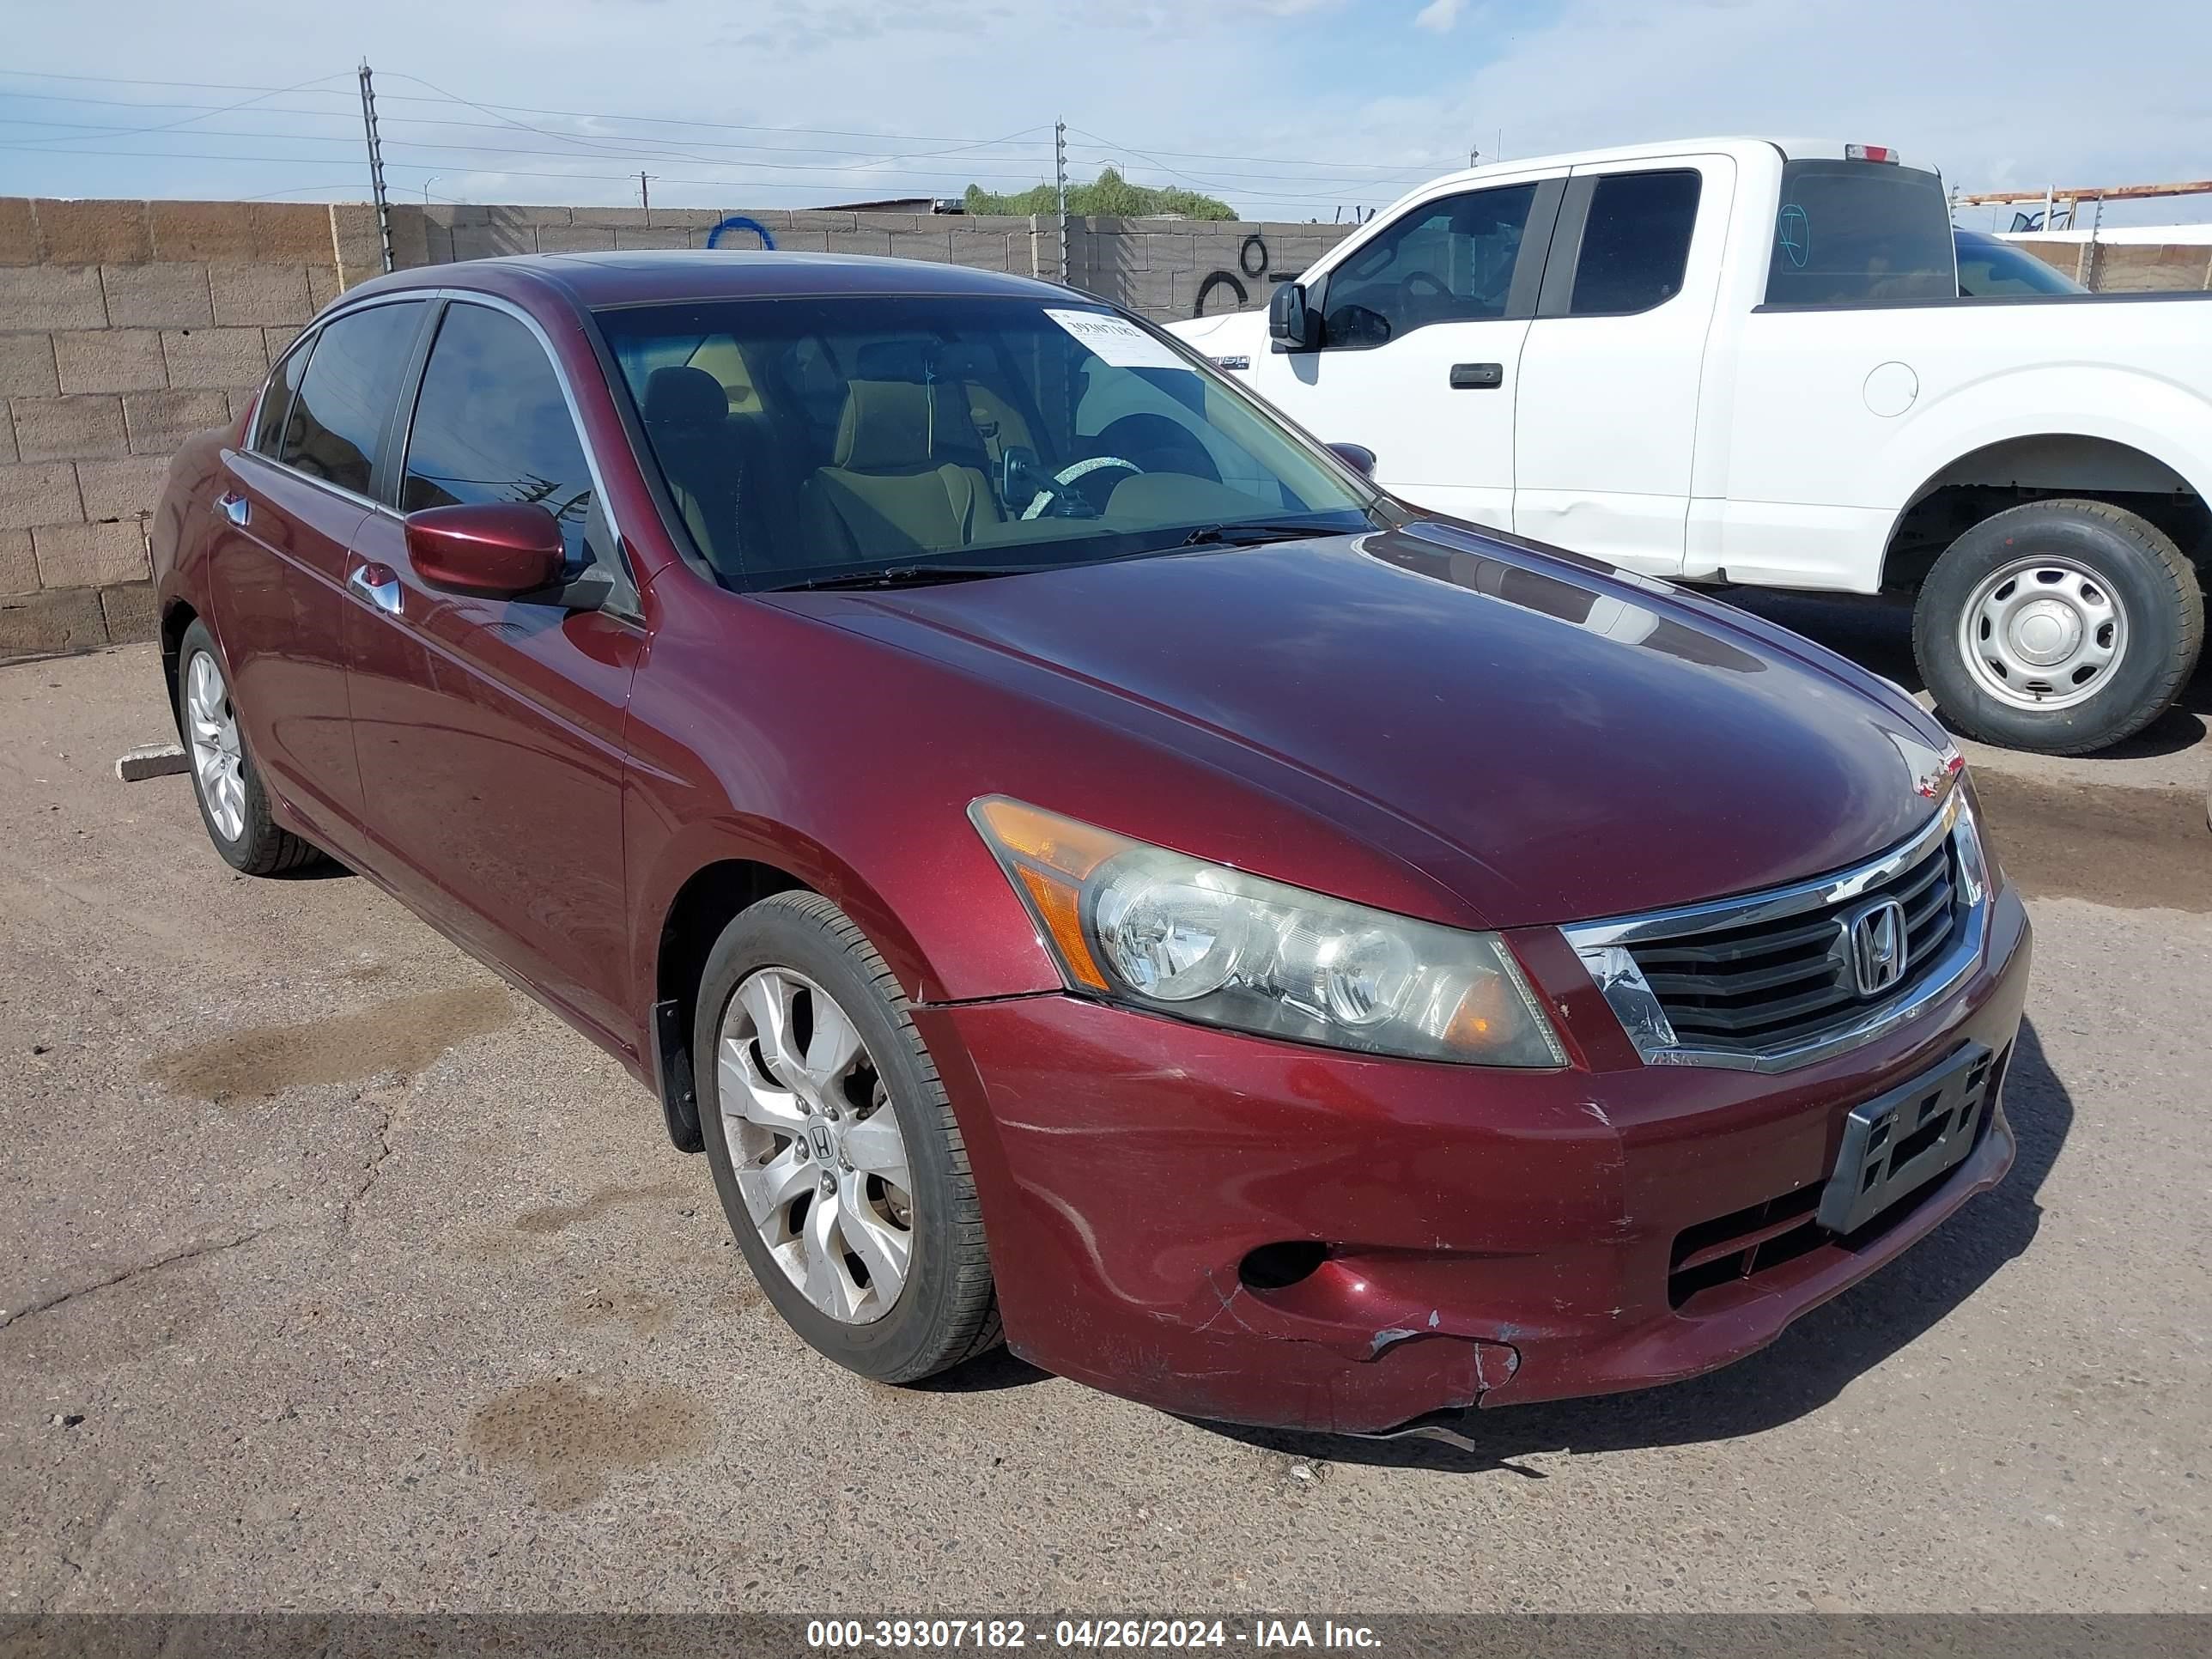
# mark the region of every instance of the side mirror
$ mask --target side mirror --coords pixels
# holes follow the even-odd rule
[[[1371,479],[1376,463],[1376,453],[1370,449],[1357,443],[1336,442],[1327,446],[1337,458],[1362,476]]]
[[[1269,301],[1268,332],[1279,351],[1298,352],[1316,349],[1320,343],[1320,317],[1310,308],[1305,284],[1293,282],[1279,284]]]
[[[406,550],[417,574],[426,584],[447,591],[486,598],[511,599],[556,588],[567,577],[567,555],[560,526],[550,510],[535,504],[472,503],[422,509],[405,516]]]

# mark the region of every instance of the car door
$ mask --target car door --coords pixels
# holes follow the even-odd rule
[[[1375,452],[1376,482],[1421,507],[1510,529],[1515,483],[1514,406],[1523,346],[1540,285],[1544,253],[1563,185],[1559,176],[1534,176],[1425,199],[1357,244],[1307,284],[1310,304],[1322,319],[1319,349],[1255,356],[1253,386],[1323,441],[1357,441]]]
[[[1514,528],[1520,533],[1657,574],[1682,569],[1705,347],[1715,307],[1733,194],[1734,161],[1717,155],[1576,169],[1565,190],[1538,307],[1522,354],[1516,422]]]
[[[621,813],[624,721],[634,665],[643,646],[632,589],[570,399],[541,334],[520,313],[487,300],[453,299],[434,320],[416,395],[395,418],[392,502],[362,522],[353,545],[354,597],[345,626],[349,693],[367,823],[387,854],[384,866],[409,899],[480,954],[507,968],[622,1048],[634,1048],[637,1024],[619,988],[627,955]],[[426,507],[489,501],[543,503],[562,525],[573,575],[598,566],[614,580],[617,597],[605,610],[574,611],[551,600],[489,599],[437,590],[422,580],[407,555],[404,514]]]
[[[335,317],[282,358],[259,402],[248,448],[224,453],[225,481],[212,506],[222,516],[210,557],[210,605],[250,748],[267,779],[324,842],[343,854],[355,845],[362,797],[349,719],[343,649],[343,586],[352,536],[368,512],[379,441],[425,307],[419,300],[370,306]]]

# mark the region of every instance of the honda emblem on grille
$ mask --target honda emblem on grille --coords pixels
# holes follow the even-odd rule
[[[1861,997],[1873,997],[1895,986],[1903,976],[1906,966],[1907,932],[1903,908],[1896,899],[1885,897],[1871,902],[1851,915],[1844,926],[1856,989]]]

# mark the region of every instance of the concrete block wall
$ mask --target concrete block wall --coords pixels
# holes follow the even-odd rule
[[[382,238],[371,205],[0,198],[0,660],[152,637],[147,532],[172,454],[190,434],[238,418],[274,360],[310,318],[339,293],[382,270]],[[1051,278],[1060,271],[1060,230],[1055,219],[785,210],[394,204],[390,224],[394,264],[403,269],[512,253],[704,247],[717,224],[735,211],[767,228],[781,251],[889,255]],[[1066,250],[1072,284],[1161,320],[1265,303],[1276,279],[1300,272],[1352,227],[1090,218],[1070,222]],[[724,246],[757,246],[750,233],[732,231]]]
[[[52,200],[0,198],[0,658],[64,651],[149,637],[154,630],[146,532],[175,447],[191,433],[236,418],[276,354],[338,285],[331,209],[313,204]]]
[[[2022,240],[2019,246],[2095,292],[2154,292],[2212,290],[2212,246],[2203,244],[2093,243],[2087,240]]]

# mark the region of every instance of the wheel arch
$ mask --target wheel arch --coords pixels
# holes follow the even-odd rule
[[[642,897],[637,969],[651,988],[652,1002],[647,1035],[653,1077],[673,1144],[684,1152],[702,1150],[691,1041],[700,979],[716,939],[741,910],[775,893],[797,890],[819,894],[838,906],[867,937],[912,1000],[924,1003],[940,996],[938,976],[895,910],[842,860],[811,840],[792,835],[773,836],[727,824],[700,825],[666,850]]]
[[[648,1032],[653,1081],[672,1141],[680,1152],[703,1151],[691,1046],[699,985],[714,943],[739,913],[761,900],[784,890],[815,890],[792,872],[754,859],[726,856],[701,866],[683,880],[662,911],[654,945],[652,1014]]]
[[[2087,430],[2040,428],[2017,432],[1954,455],[1912,489],[1893,520],[1883,554],[1882,586],[1889,588],[1916,586],[1941,553],[1967,530],[2002,511],[2041,500],[2081,498],[2098,500],[2136,514],[2169,535],[2200,566],[2212,557],[2212,507],[2208,507],[2203,471],[2191,474],[2139,442]]]
[[[183,636],[195,621],[199,620],[198,613],[186,600],[174,599],[162,611],[158,633],[163,676],[174,723],[182,738],[181,692],[179,678],[179,662]]]

